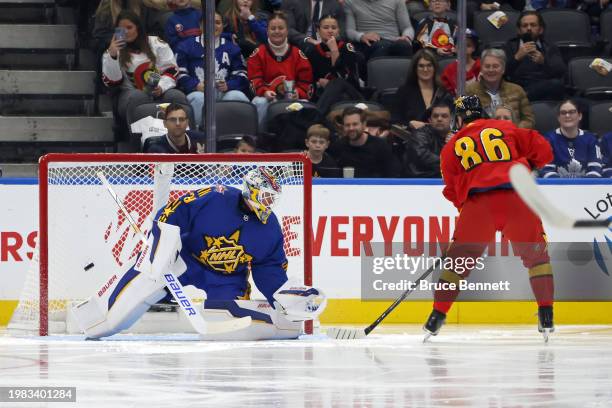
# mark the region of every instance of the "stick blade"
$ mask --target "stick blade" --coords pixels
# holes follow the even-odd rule
[[[326,333],[328,337],[335,339],[342,339],[344,340],[365,338],[367,336],[364,330],[362,329],[340,328],[336,327],[332,327],[327,329]]]
[[[516,164],[510,168],[509,174],[512,186],[529,208],[542,218],[553,225],[562,228],[570,228],[574,227],[575,221],[564,213],[560,211],[543,195],[535,181],[532,177],[528,169],[522,164]]]
[[[246,316],[241,318],[224,321],[206,321],[205,327],[203,330],[203,332],[199,330],[200,334],[218,334],[236,331],[249,327],[252,323],[252,320],[250,316]]]

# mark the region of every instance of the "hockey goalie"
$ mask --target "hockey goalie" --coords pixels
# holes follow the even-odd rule
[[[121,276],[110,275],[106,291],[96,293],[71,309],[72,317],[88,338],[95,339],[110,336],[131,327],[154,305],[170,303],[172,298],[169,287],[162,277],[170,270],[183,286],[193,285],[207,294],[202,308],[204,317],[214,316],[229,320],[250,316],[252,323],[247,327],[225,333],[205,334],[201,338],[209,340],[251,340],[296,338],[300,335],[303,321],[316,319],[326,306],[326,298],[321,290],[292,282],[287,277],[288,264],[283,247],[283,237],[279,223],[272,209],[281,197],[282,189],[268,169],[260,167],[248,172],[243,178],[242,189],[224,186],[207,187],[189,193],[170,203],[156,214],[147,242],[133,266]],[[249,275],[266,300],[250,300]]]

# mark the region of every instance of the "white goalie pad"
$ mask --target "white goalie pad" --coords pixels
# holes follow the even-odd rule
[[[177,256],[181,246],[180,235],[180,228],[169,224],[158,223],[161,231],[155,249],[155,256],[151,263],[150,252],[154,239],[152,233],[134,267],[121,276],[114,273],[95,294],[86,300],[72,307],[69,312],[67,327],[76,325],[89,338],[97,338],[110,336],[130,327],[154,304],[166,295],[163,273],[171,269],[178,277],[185,271],[186,266],[183,260]],[[121,288],[117,291],[119,284]]]
[[[284,315],[279,313],[265,300],[231,300],[225,301],[206,302],[210,305],[204,311],[203,316],[207,322],[226,321],[249,315],[252,319],[252,324],[246,328],[226,333],[209,334],[200,336],[201,340],[220,341],[248,341],[297,339],[303,332],[303,324],[299,322],[293,322],[286,319]],[[134,324],[129,329],[129,333],[136,334],[196,333],[188,320],[176,305],[166,304],[155,304]],[[80,329],[75,324],[69,320],[67,325],[69,333],[79,333]],[[202,310],[202,303],[194,305]]]
[[[326,307],[327,302],[327,298],[323,292],[319,289],[289,280],[274,293],[275,305],[279,313],[282,313],[290,321],[296,321],[316,320]]]

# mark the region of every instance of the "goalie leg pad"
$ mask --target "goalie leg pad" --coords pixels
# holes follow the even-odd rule
[[[72,308],[71,314],[82,331],[90,338],[97,338],[110,336],[130,327],[154,304],[166,295],[164,289],[166,282],[163,275],[170,269],[178,276],[185,272],[186,264],[178,254],[181,248],[180,233],[180,228],[169,224],[157,223],[157,229],[150,235],[148,243],[139,256],[135,265],[124,274],[121,279],[117,279],[117,275],[113,275],[97,293],[86,301],[79,304]]]
[[[143,273],[139,273],[123,287],[113,303],[109,305],[108,298],[104,297],[94,296],[72,308],[72,314],[80,328],[88,338],[97,338],[110,336],[130,327],[154,304],[166,295],[163,284],[151,279]]]
[[[302,326],[302,322],[292,322],[288,320],[276,310],[270,306],[267,300],[206,300],[204,306],[204,316],[206,320],[217,321],[225,320],[248,316],[252,317],[252,324],[248,327],[244,329],[226,333],[218,334],[209,334],[200,336],[203,340],[222,341],[246,341],[296,339],[303,333]]]

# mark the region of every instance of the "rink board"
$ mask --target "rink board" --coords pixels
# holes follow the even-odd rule
[[[316,180],[313,190],[314,282],[327,293],[330,299],[327,311],[322,316],[322,323],[336,322],[359,323],[371,321],[388,305],[389,301],[360,301],[361,295],[360,247],[364,237],[378,243],[384,240],[384,228],[396,222],[397,226],[391,238],[388,232],[386,238],[399,242],[404,240],[429,242],[434,231],[451,234],[457,212],[441,195],[442,186],[439,180],[328,180]],[[0,280],[0,324],[4,324],[9,318],[21,288],[36,237],[38,191],[35,179],[0,179]],[[552,201],[567,212],[583,218],[612,216],[612,204],[608,196],[612,185],[609,180],[591,180],[569,181],[547,181],[543,189]],[[530,323],[535,320],[531,294],[528,290],[518,301],[477,302],[463,302],[454,309],[448,321],[475,323],[480,322]],[[556,318],[559,323],[612,323],[609,302],[570,302],[558,303]],[[430,300],[419,300],[406,303],[388,318],[390,323],[421,322],[432,306]],[[578,241],[588,243],[605,241],[605,231],[562,231],[545,226],[549,241],[560,242]],[[597,277],[608,286],[612,278],[603,274]],[[300,264],[298,257],[290,257],[290,265]],[[573,299],[564,295],[568,301]]]

